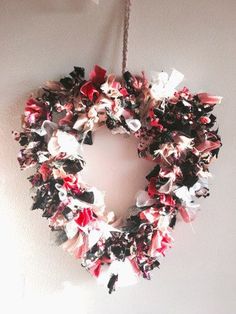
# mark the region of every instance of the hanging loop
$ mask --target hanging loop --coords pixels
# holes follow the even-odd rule
[[[123,45],[122,62],[122,73],[123,75],[126,70],[127,63],[128,47],[128,38],[129,24],[131,5],[131,0],[125,0],[125,10],[124,17],[123,34]]]

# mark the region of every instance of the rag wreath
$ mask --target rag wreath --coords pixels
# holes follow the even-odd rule
[[[84,69],[76,66],[69,76],[58,81],[50,81],[37,91],[37,95],[28,99],[25,106],[21,132],[14,132],[15,138],[22,147],[17,158],[22,169],[35,166],[35,173],[29,177],[34,192],[32,209],[41,209],[44,217],[48,219],[49,226],[56,236],[56,242],[77,259],[81,259],[82,264],[99,282],[106,283],[110,293],[118,286],[134,283],[140,275],[150,280],[150,271],[160,265],[160,258],[171,245],[173,239],[171,235],[178,212],[186,223],[193,220],[199,207],[195,202],[196,198],[209,196],[208,180],[210,173],[208,169],[210,162],[217,157],[222,143],[215,127],[216,117],[211,113],[215,105],[220,103],[221,98],[204,93],[193,94],[185,87],[178,91],[174,88],[183,80],[183,75],[174,69],[169,78],[166,72],[154,73],[150,83],[144,75],[134,76],[126,71],[120,81],[113,75],[107,75],[105,70],[96,65],[88,80],[84,79]],[[106,126],[112,134],[121,133],[131,134],[138,138],[138,156],[153,161],[155,168],[146,176],[147,184],[145,189],[137,193],[136,202],[123,224],[118,228],[113,226],[114,214],[105,210],[104,193],[84,182],[80,173],[85,165],[82,148],[83,143],[91,145],[93,132],[101,126]]]

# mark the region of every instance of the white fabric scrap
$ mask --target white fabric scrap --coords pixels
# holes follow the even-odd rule
[[[48,149],[49,153],[53,156],[55,156],[62,152],[63,153],[67,153],[65,154],[76,156],[79,154],[81,155],[81,146],[80,144],[74,136],[63,131],[59,130],[57,130],[55,135],[51,137],[48,143]]]
[[[173,96],[176,90],[175,88],[181,83],[184,78],[184,75],[180,72],[174,69],[171,74],[169,78],[168,79],[168,74],[165,72],[152,72],[151,83],[152,83],[151,92],[152,95],[154,99],[159,100],[165,98],[167,98]]]
[[[116,260],[112,262],[109,266],[107,265],[103,265],[99,276],[97,279],[98,284],[106,286],[110,279],[112,275],[113,274],[118,275],[118,280],[116,284],[117,287],[122,287],[136,284],[137,283],[139,278],[135,272],[134,271],[133,267],[128,259],[125,259],[125,261],[120,261]]]
[[[79,229],[78,224],[73,220],[72,220],[66,224],[65,229],[66,234],[69,240],[70,239],[71,239],[78,233]]]
[[[155,202],[155,200],[151,198],[150,198],[149,194],[145,191],[143,190],[139,190],[141,191],[137,192],[136,197],[136,205],[137,207],[141,207],[152,206]]]

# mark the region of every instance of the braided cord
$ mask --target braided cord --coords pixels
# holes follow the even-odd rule
[[[128,38],[129,24],[131,5],[131,0],[125,0],[125,9],[124,20],[123,37],[123,54],[122,63],[122,75],[126,70],[127,65],[128,47]]]

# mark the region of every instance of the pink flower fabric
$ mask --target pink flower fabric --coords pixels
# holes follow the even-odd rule
[[[47,164],[48,163],[43,163],[39,169],[39,172],[42,176],[43,181],[48,181],[46,180],[50,177],[51,173],[51,170]]]
[[[151,245],[149,251],[150,256],[154,257],[160,255],[160,254],[164,256],[165,255],[165,251],[170,247],[171,247],[172,239],[167,233],[165,234],[164,235],[161,231],[157,230],[153,235],[151,242]]]
[[[81,194],[80,183],[79,185],[78,179],[77,177],[71,174],[66,176],[63,179],[64,182],[63,186],[66,190],[70,190],[74,193],[77,194]]]
[[[49,114],[47,113],[46,104],[36,100],[37,99],[31,98],[29,98],[25,106],[25,122],[31,124],[29,125],[36,124],[34,123],[41,121],[39,120],[44,120],[49,119]]]
[[[214,105],[219,104],[221,103],[222,97],[218,96],[213,96],[207,93],[201,93],[197,94],[197,95],[202,104]]]
[[[90,208],[84,208],[83,210],[79,212],[79,216],[75,219],[75,221],[79,226],[84,227],[88,224],[93,220],[94,220],[93,212],[92,211]]]

